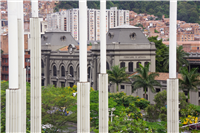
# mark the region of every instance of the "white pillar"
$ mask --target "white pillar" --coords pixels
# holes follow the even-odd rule
[[[87,82],[87,5],[86,0],[79,0],[79,21],[80,21],[79,25],[80,29],[79,27],[80,33],[80,47],[79,54],[80,70],[80,81],[83,82]]]
[[[101,73],[106,73],[106,0],[100,0],[100,28],[101,26],[100,33],[100,55],[101,69]]]
[[[11,0],[8,0],[8,22],[9,20],[8,26],[8,30],[9,54],[9,90],[6,90],[6,132],[21,132],[21,90],[19,89],[18,82],[18,30],[17,11],[17,3]]]
[[[108,133],[108,115],[109,117],[108,110],[108,75],[106,72],[106,0],[100,0],[100,25],[101,29],[100,30],[100,41],[101,39],[100,46],[100,52],[101,74],[99,74],[99,132]]]
[[[179,111],[178,107],[179,99],[178,93],[179,91],[179,83],[177,78],[176,67],[176,41],[177,41],[176,37],[177,25],[176,27],[177,21],[177,0],[170,0],[170,36],[169,55],[169,78],[167,81],[167,132],[172,133],[179,132]]]
[[[177,28],[176,23],[177,25],[177,0],[170,0],[170,30],[169,34],[170,33],[169,54],[169,78],[177,78],[176,73],[176,65],[177,67],[176,60],[176,45],[177,37],[176,32]]]
[[[15,2],[12,0],[8,0],[8,32],[9,51],[9,88],[18,88],[18,33],[17,16],[17,2]]]
[[[31,1],[32,7],[32,17],[38,17],[38,0],[31,0],[32,2]]]
[[[41,47],[40,22],[39,18],[30,18],[30,23],[31,41],[31,79],[31,132],[41,132]]]
[[[80,31],[80,46],[79,53],[80,71],[80,82],[78,82],[77,86],[78,94],[77,92],[78,97],[77,102],[77,110],[78,108],[77,115],[77,129],[78,133],[89,132],[90,132],[90,84],[91,83],[87,82],[87,5],[86,0],[79,0],[79,21],[82,23],[79,23]]]

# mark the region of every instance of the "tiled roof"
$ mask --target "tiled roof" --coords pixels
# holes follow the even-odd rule
[[[61,48],[60,47],[59,51],[68,51],[68,46],[65,46]],[[93,47],[91,46],[87,46],[87,51],[91,51],[89,50]],[[79,46],[75,46],[77,50],[79,50]]]
[[[155,80],[165,80],[169,79],[169,73],[166,73],[158,72],[159,76],[155,77]],[[138,73],[136,72],[132,74],[128,77],[130,77],[134,75]],[[180,79],[181,78],[181,74],[178,74],[178,78]],[[151,73],[150,71],[149,74]]]

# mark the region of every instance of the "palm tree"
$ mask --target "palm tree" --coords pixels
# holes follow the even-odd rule
[[[117,84],[117,92],[118,90],[118,85],[124,81],[128,81],[128,77],[127,79],[128,76],[125,71],[126,68],[124,67],[120,68],[119,65],[114,65],[116,66],[111,67],[111,70],[107,70],[108,76],[108,80]]]
[[[146,94],[147,88],[151,88],[149,89],[153,92],[155,92],[155,90],[153,86],[161,86],[159,82],[155,80],[155,77],[160,75],[157,73],[149,73],[149,64],[151,63],[149,63],[144,67],[140,64],[139,63],[139,68],[136,69],[137,74],[133,75],[132,77],[134,81],[132,84],[133,88],[132,92],[133,90],[133,93],[136,89],[143,88],[145,91],[145,97],[147,100]]]
[[[200,85],[200,74],[198,72],[198,68],[194,68],[190,71],[188,71],[187,67],[185,67],[181,69],[181,73],[182,77],[183,78],[179,79],[179,88],[183,90],[187,90],[188,94],[188,103],[190,102],[189,99],[190,101],[190,96],[189,94],[190,90],[198,91],[198,90],[197,86]]]
[[[179,68],[183,66],[183,65],[188,66],[189,64],[187,60],[184,58],[190,55],[183,50],[183,46],[179,46],[178,48],[177,46],[177,52],[176,50],[177,54],[177,58],[176,56],[177,60],[176,58],[177,66],[177,72],[179,72]],[[168,68],[169,66],[169,49],[168,49],[165,54],[164,63],[165,68]]]

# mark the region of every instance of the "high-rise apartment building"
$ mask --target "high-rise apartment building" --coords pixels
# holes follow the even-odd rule
[[[71,34],[74,38],[75,40],[79,40],[79,24],[81,24],[81,22],[79,22],[79,9],[77,8],[73,8],[75,9],[71,9],[47,15],[48,26],[48,30],[59,30],[64,31],[71,32]],[[118,10],[117,7],[111,7],[111,8],[106,10],[106,32],[108,32],[109,28],[114,28],[114,27],[126,24],[129,24],[129,10]],[[88,24],[87,26],[88,30],[87,33],[89,42],[90,41],[96,41],[100,40],[100,10],[98,9],[88,9],[87,12],[88,16],[87,20]]]

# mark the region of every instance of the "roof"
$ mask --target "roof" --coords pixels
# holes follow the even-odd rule
[[[60,47],[59,51],[68,51],[68,46],[65,46],[61,48]],[[91,51],[89,50],[93,47],[91,46],[87,46],[87,51]],[[79,50],[79,46],[77,45],[75,46],[77,50]]]
[[[160,75],[156,77],[155,76],[155,80],[164,80],[164,81],[168,79],[169,79],[169,73],[156,72]],[[137,74],[137,72],[135,72],[128,77],[130,77]],[[178,74],[178,78],[180,79],[181,78],[181,74]],[[153,72],[149,72],[149,74],[151,73]]]
[[[118,26],[114,28],[110,28],[108,32],[107,33],[106,38],[107,36],[106,40],[107,44],[113,44],[113,42],[115,42],[123,45],[124,44],[150,44],[149,40],[145,36],[141,30],[141,28],[139,27],[127,25],[120,25],[122,26]]]
[[[128,25],[120,25],[122,26],[117,26],[113,28],[110,29],[124,28],[139,28],[139,27]]]
[[[200,44],[200,41],[177,41],[177,45],[190,44],[194,44],[192,45],[196,44]],[[163,41],[162,43],[166,45],[169,45],[169,41]]]

